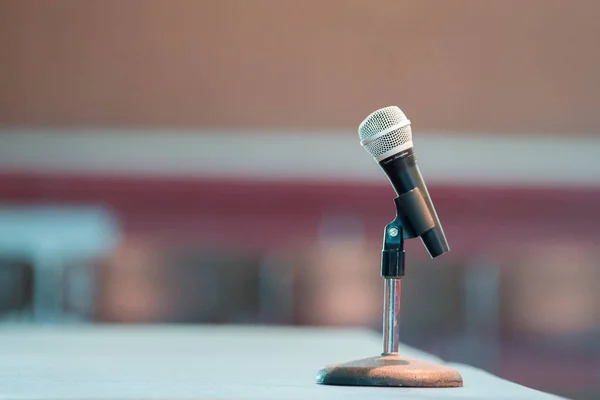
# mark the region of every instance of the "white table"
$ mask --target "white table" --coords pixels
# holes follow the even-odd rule
[[[555,399],[559,397],[532,390],[498,378],[472,367],[454,364],[464,377],[464,388],[442,389],[344,387],[315,385],[316,372],[325,364],[375,355],[380,351],[380,336],[370,331],[299,328],[209,326],[116,326],[76,325],[39,327],[0,325],[0,399],[107,399],[262,399],[284,400],[289,399],[405,399],[446,398],[455,399]],[[402,345],[401,352],[408,357],[441,362],[433,356]]]

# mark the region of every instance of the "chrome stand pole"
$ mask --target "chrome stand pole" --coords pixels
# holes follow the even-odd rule
[[[383,353],[389,354],[392,353],[398,353],[399,343],[399,325],[400,307],[401,285],[401,279],[397,278],[384,278],[384,302],[383,325]]]

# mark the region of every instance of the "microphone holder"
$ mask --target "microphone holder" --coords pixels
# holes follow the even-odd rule
[[[417,187],[411,191],[401,195],[394,199],[397,214],[395,219],[385,227],[381,262],[381,275],[384,280],[383,341],[383,352],[378,356],[330,365],[320,370],[317,375],[316,383],[327,385],[362,386],[421,387],[463,387],[463,381],[459,372],[449,367],[428,362],[405,358],[399,354],[399,329],[401,280],[405,273],[405,259],[404,240],[418,237],[433,227],[433,218],[424,218],[420,226],[413,226],[409,223],[408,212],[420,211],[427,213],[428,209],[422,198]]]

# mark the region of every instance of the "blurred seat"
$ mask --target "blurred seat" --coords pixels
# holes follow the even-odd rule
[[[24,316],[31,307],[32,297],[32,268],[31,264],[18,259],[0,258],[0,317],[5,320],[14,320]]]
[[[259,312],[259,255],[232,249],[204,249],[201,244],[181,247],[155,241],[151,238],[128,235],[110,257],[98,263],[98,274],[95,283],[97,291],[95,309],[92,316],[94,321],[105,323],[255,323]]]
[[[33,276],[33,288],[30,317],[34,322],[51,322],[65,321],[70,318],[64,312],[62,301],[65,294],[65,265],[85,261],[108,254],[119,239],[119,230],[114,215],[103,207],[89,206],[1,206],[0,211],[0,256],[20,260],[31,264]],[[90,293],[85,289],[77,291],[81,293]]]

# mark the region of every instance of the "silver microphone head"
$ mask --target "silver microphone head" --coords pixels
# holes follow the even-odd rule
[[[398,106],[389,106],[375,111],[365,118],[359,126],[358,131],[361,144],[378,162],[405,150],[413,147],[411,127],[410,122]]]

